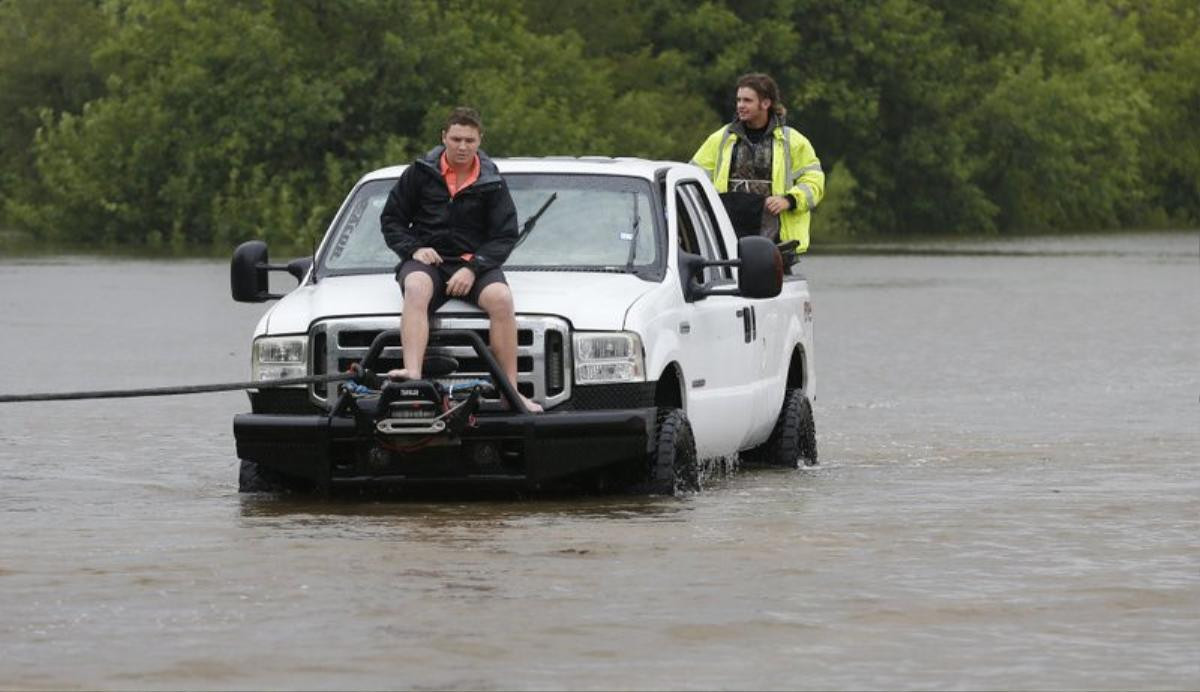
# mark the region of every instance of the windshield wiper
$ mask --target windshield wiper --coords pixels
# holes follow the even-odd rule
[[[548,208],[557,198],[557,192],[553,192],[535,213],[527,219],[520,230],[518,239],[513,247],[514,250],[522,244],[527,238],[540,218]]]
[[[638,192],[632,192],[633,213],[632,218],[632,231],[630,239],[630,245],[625,268],[626,272],[632,272],[637,249],[637,241],[640,228],[640,215],[638,212]]]

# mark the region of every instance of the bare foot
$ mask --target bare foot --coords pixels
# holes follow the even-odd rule
[[[387,372],[387,378],[394,381],[404,381],[409,379],[408,372],[406,369],[392,369]]]
[[[529,413],[542,413],[543,409],[541,405],[521,395],[522,402]]]

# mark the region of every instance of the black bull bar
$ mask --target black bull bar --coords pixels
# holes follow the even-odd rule
[[[536,486],[599,469],[624,466],[634,472],[645,467],[653,439],[656,409],[641,408],[530,413],[481,337],[472,330],[431,330],[429,346],[466,341],[488,368],[494,384],[510,410],[476,414],[473,425],[461,431],[449,445],[435,439],[432,444],[389,452],[387,464],[370,463],[384,443],[350,392],[344,387],[327,414],[238,414],[233,421],[238,458],[254,461],[325,490],[334,485],[361,483],[435,484],[455,482],[513,484]],[[382,380],[373,370],[386,347],[400,344],[400,329],[381,331],[358,366],[358,380],[370,386]]]

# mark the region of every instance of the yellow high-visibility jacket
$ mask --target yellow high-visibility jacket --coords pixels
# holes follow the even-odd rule
[[[796,204],[794,208],[780,214],[780,240],[784,242],[794,240],[799,242],[797,252],[805,252],[809,245],[810,212],[823,200],[825,176],[820,163],[809,140],[793,128],[778,125],[774,120],[772,160],[772,195],[790,195]],[[693,156],[692,163],[706,170],[720,194],[728,191],[732,154],[738,134],[726,125],[709,136]]]

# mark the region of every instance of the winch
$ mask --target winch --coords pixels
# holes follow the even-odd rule
[[[494,390],[487,381],[479,380],[470,383],[448,386],[429,380],[410,380],[406,381],[387,381],[380,390],[373,414],[376,433],[385,437],[446,434],[456,438],[465,427],[473,424],[473,419],[484,395],[494,396]]]

